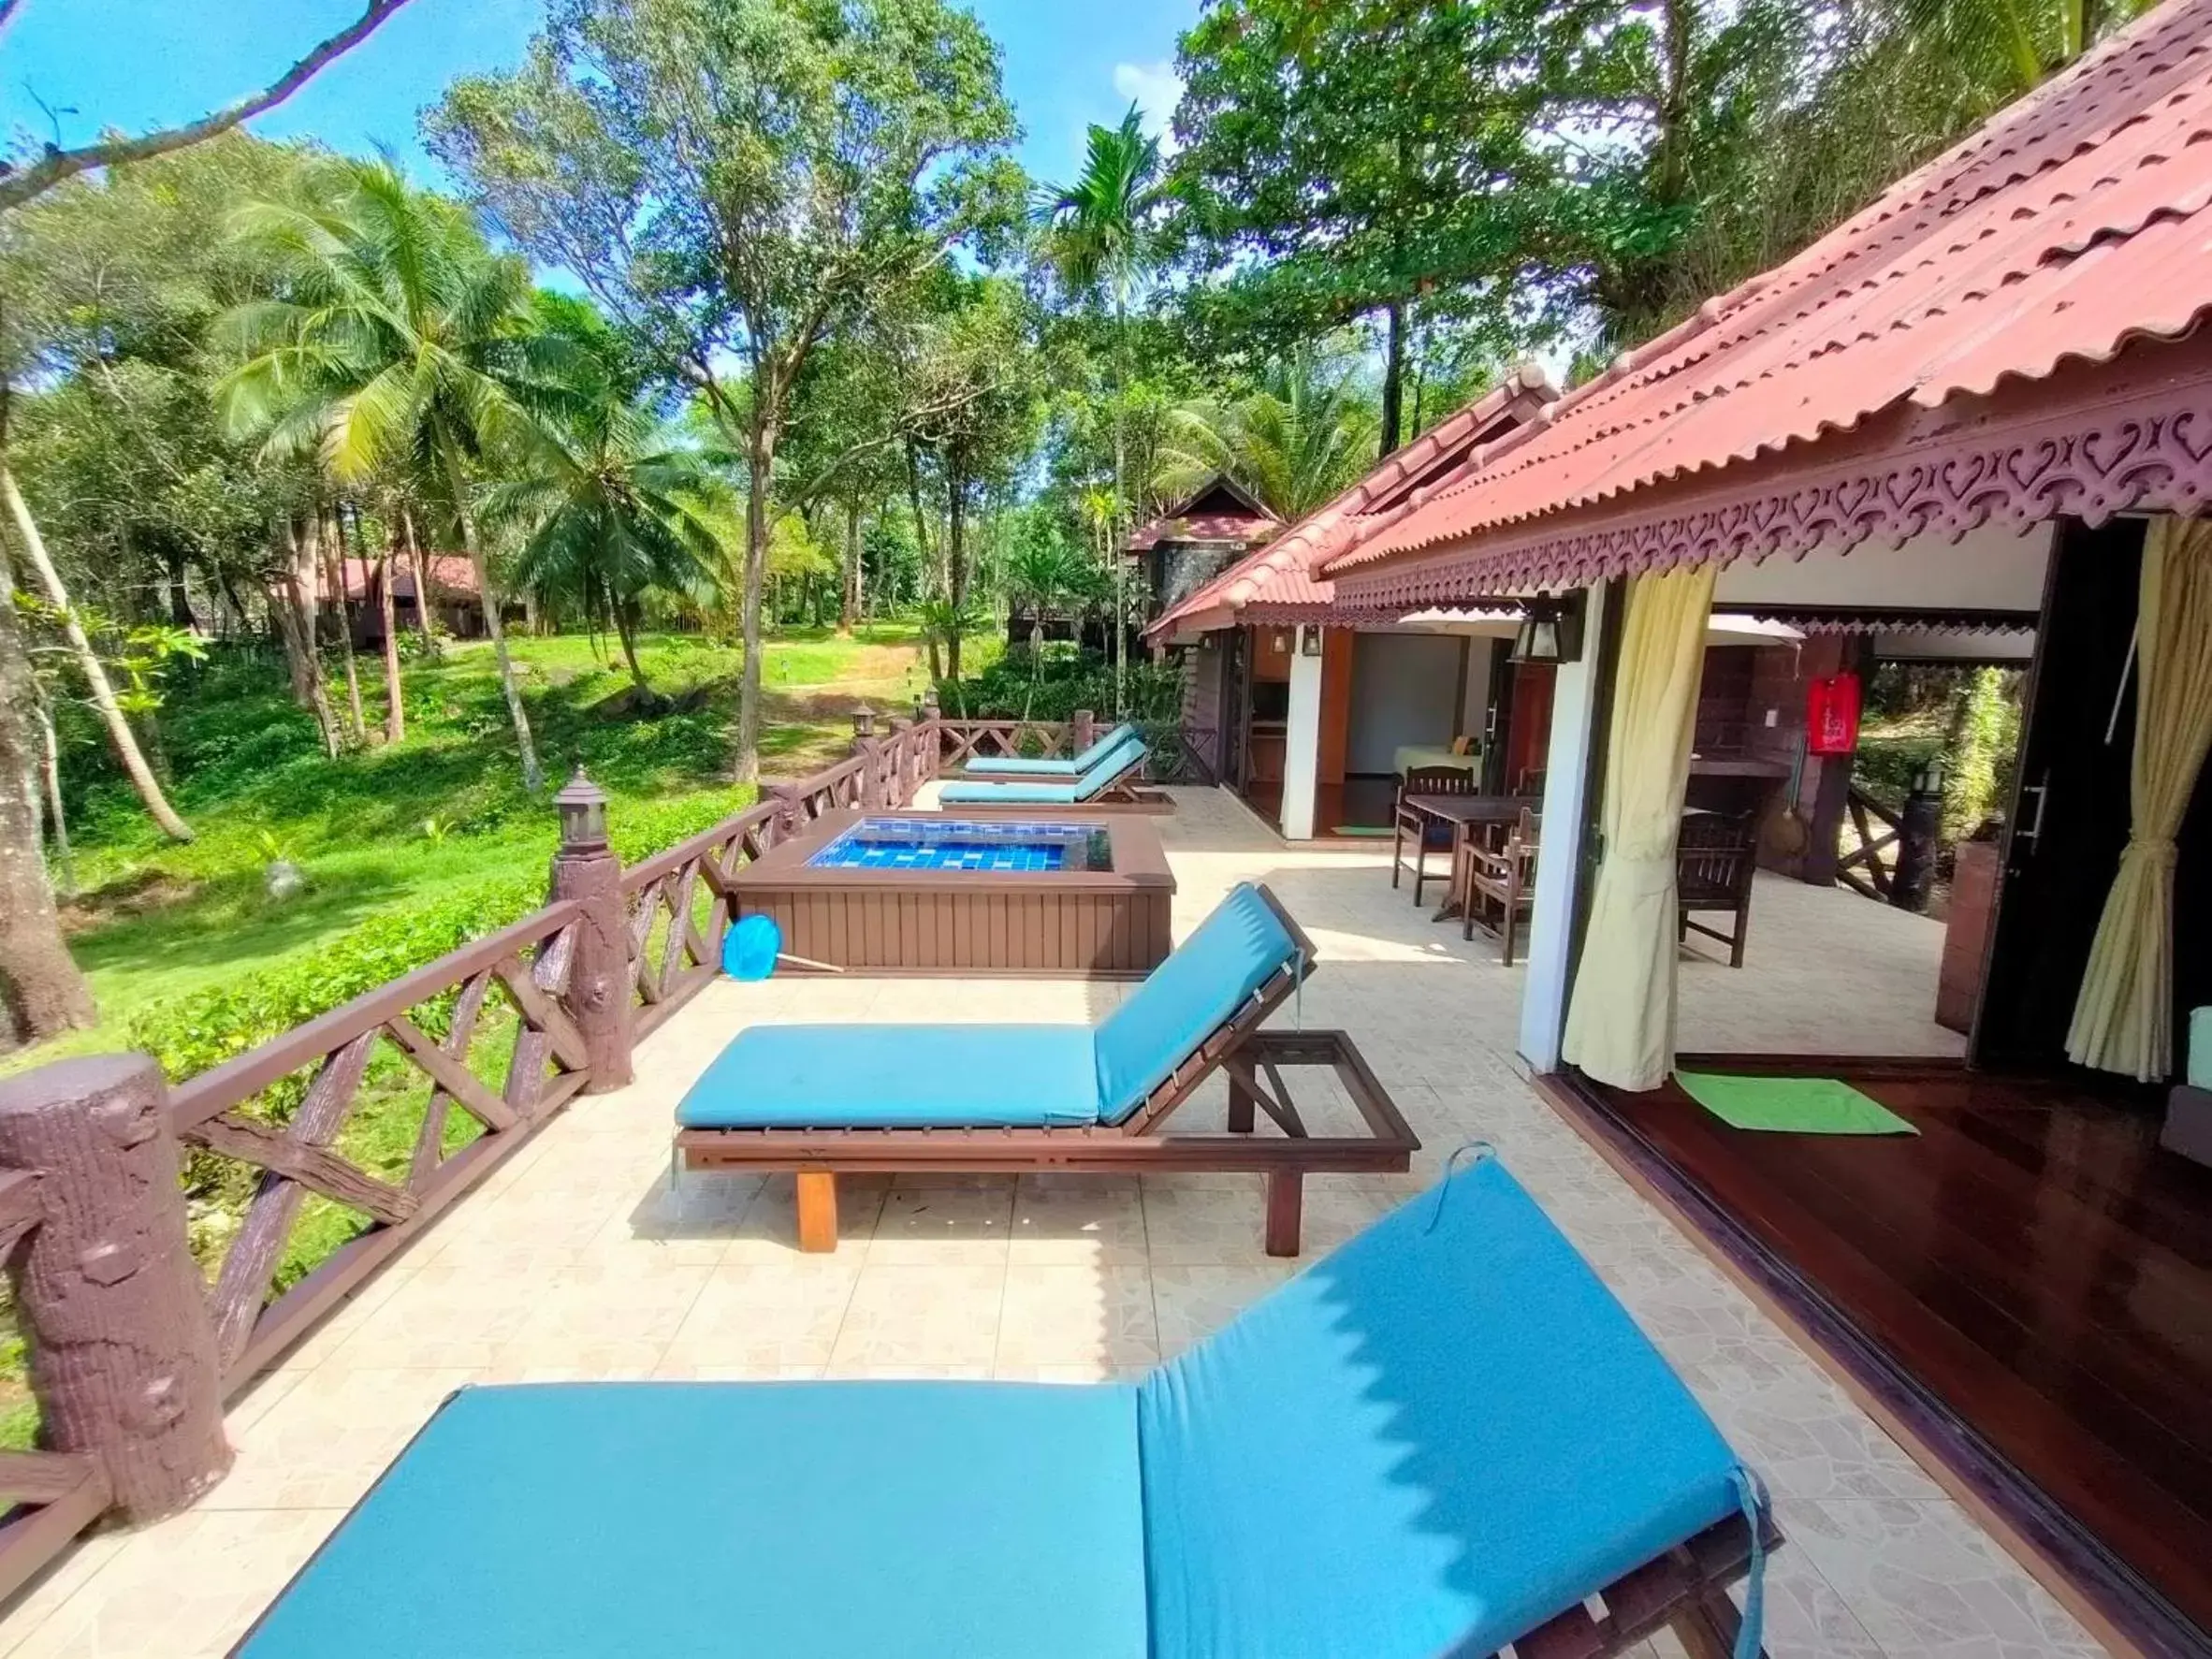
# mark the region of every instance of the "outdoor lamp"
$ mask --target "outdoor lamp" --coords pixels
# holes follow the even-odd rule
[[[1317,626],[1310,627],[1301,626],[1299,633],[1301,654],[1309,657],[1321,657],[1324,653],[1322,629]]]
[[[1940,796],[1944,793],[1947,778],[1945,764],[1941,756],[1935,756],[1928,760],[1920,769],[1913,781],[1911,793],[1918,795]]]
[[[1564,596],[1533,595],[1523,602],[1524,617],[1517,631],[1510,660],[1523,663],[1556,665],[1580,661],[1583,628],[1582,594],[1577,592]]]
[[[554,797],[560,827],[562,850],[570,851],[599,851],[608,846],[606,806],[607,798],[603,791],[588,779],[580,763],[571,779]]]

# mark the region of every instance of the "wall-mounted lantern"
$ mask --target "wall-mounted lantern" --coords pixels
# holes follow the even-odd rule
[[[1579,662],[1583,650],[1584,595],[1579,590],[1565,595],[1534,595],[1522,602],[1524,615],[1515,638],[1510,659],[1516,662],[1552,665]]]
[[[1317,658],[1323,656],[1323,630],[1318,626],[1301,626],[1299,631],[1300,651],[1304,656]]]

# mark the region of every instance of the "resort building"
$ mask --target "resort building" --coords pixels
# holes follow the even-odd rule
[[[2212,997],[2212,812],[2200,779],[2212,727],[2212,533],[2199,518],[2212,476],[2212,347],[2198,326],[2212,298],[2201,244],[2212,186],[2212,4],[2166,6],[1784,264],[1745,283],[1510,430],[1411,511],[1319,561],[1333,605],[1372,615],[1447,612],[1523,600],[1572,619],[1551,697],[1519,1049],[1564,1113],[1823,1352],[2016,1550],[2052,1564],[2145,1652],[2201,1652],[2212,1618],[2212,1141],[2205,1115]],[[1797,951],[1754,948],[1738,971],[1684,944],[1702,760],[1743,706],[1742,749],[1792,755],[1786,716],[1808,704],[1764,648],[1718,685],[1711,618],[1732,609],[1793,629],[1800,681],[1897,652],[2031,660],[2014,798],[1987,842],[1962,858],[1948,933],[1922,922],[1893,949],[1854,953],[1868,904],[1836,887],[1791,904]],[[1714,1070],[1827,1088],[1846,1084],[1905,1119],[1894,1139],[1757,1134],[1701,1113],[1681,1078]],[[1806,879],[1820,880],[1849,764],[1797,770],[1761,812],[1813,819],[1793,840]]]

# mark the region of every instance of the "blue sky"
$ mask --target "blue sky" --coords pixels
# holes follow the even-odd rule
[[[195,117],[265,84],[304,51],[359,13],[361,0],[23,0],[16,20],[0,37],[0,126],[48,139],[53,127],[39,102],[55,110],[64,143],[82,142],[109,125],[132,132]],[[1087,123],[1115,121],[1133,95],[1158,124],[1172,106],[1174,40],[1198,16],[1199,0],[1117,0],[1104,7],[1064,0],[971,0],[971,7],[1004,49],[1007,87],[1026,132],[1020,155],[1034,176],[1057,182],[1077,170]],[[458,74],[514,65],[543,15],[543,0],[414,0],[370,38],[253,128],[267,137],[313,136],[339,149],[360,152],[380,140],[396,145],[421,177],[433,175],[415,140],[415,113]]]

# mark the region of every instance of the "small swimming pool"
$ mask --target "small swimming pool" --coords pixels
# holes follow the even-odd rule
[[[1111,872],[1113,866],[1110,837],[1099,826],[1018,822],[923,821],[905,819],[863,819],[806,860],[809,868],[1033,874]]]

